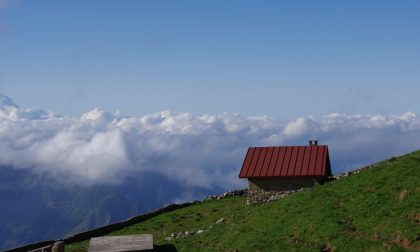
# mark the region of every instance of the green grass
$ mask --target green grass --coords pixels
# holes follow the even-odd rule
[[[220,200],[206,201],[186,208],[163,214],[148,220],[111,233],[110,235],[153,233],[155,245],[171,244],[179,251],[320,251],[324,250],[333,251],[420,251],[420,151],[384,161],[373,168],[354,175],[300,192],[268,204],[246,206],[246,197],[233,197]],[[172,234],[187,231],[196,231],[200,229],[206,231],[202,234],[171,240],[164,240]],[[87,251],[88,241],[66,245],[65,251]],[[221,218],[227,220],[220,224],[214,223]]]

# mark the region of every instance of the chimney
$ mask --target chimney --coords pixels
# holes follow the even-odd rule
[[[309,140],[309,146],[317,146],[318,144],[318,140]]]

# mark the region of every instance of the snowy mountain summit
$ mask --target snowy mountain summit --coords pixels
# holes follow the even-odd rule
[[[19,108],[19,106],[17,106],[11,98],[1,93],[0,94],[0,109],[5,109],[3,108],[10,107]]]

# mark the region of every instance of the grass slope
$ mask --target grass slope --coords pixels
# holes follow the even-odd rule
[[[267,204],[246,207],[246,197],[233,197],[220,200],[207,201],[182,209],[160,215],[141,223],[136,224],[110,234],[115,235],[150,233],[154,235],[155,245],[171,244],[179,251],[326,251],[420,251],[420,151],[383,161],[372,169],[294,194],[280,200]],[[164,240],[173,233],[204,230],[201,234],[170,240]],[[66,251],[87,251],[88,241],[66,245]],[[221,218],[226,219],[221,224],[215,224]]]

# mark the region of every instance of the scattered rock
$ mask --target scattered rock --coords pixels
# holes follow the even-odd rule
[[[372,187],[368,187],[366,191],[368,192],[372,192],[372,193],[376,191],[376,188]]]
[[[194,235],[198,235],[203,233],[206,231],[204,230],[200,229],[197,231],[193,231],[195,230],[180,232],[177,234],[173,233],[168,237],[167,237],[164,239],[168,241],[181,238],[189,237]]]
[[[409,221],[414,223],[416,224],[420,224],[420,213],[412,213],[408,215],[408,219]],[[420,237],[419,235],[418,237]]]
[[[236,190],[229,191],[219,195],[211,195],[205,198],[204,201],[207,200],[219,200],[228,197],[235,196],[246,195],[247,193],[247,189],[234,189]]]
[[[329,241],[326,241],[322,249],[322,251],[327,252],[332,252],[336,251],[336,248],[334,246],[333,247]]]
[[[205,230],[207,229],[200,229],[196,231],[192,230],[179,232],[178,234],[173,233],[172,232],[170,236],[165,238],[165,240],[169,241],[171,240],[188,237],[196,235],[199,235],[207,231]],[[214,223],[219,224],[226,222],[229,222],[230,219],[221,218]],[[209,230],[213,228],[213,227],[214,226],[210,225],[207,230]],[[234,215],[231,215],[231,219],[233,216]]]
[[[334,180],[341,179],[339,178],[347,177],[354,174],[357,174],[364,171],[368,169],[374,168],[378,164],[373,164],[359,169],[348,172],[346,172],[339,174],[335,176],[329,177],[329,179]]]
[[[269,203],[275,200],[283,198],[289,195],[294,193],[303,191],[304,189],[305,188],[301,188],[297,190],[282,191],[274,192],[255,193],[251,192],[250,193],[247,199],[247,203],[248,205],[252,204]]]
[[[405,189],[403,192],[402,190],[399,196],[399,201],[402,201],[407,197],[408,193]]]

